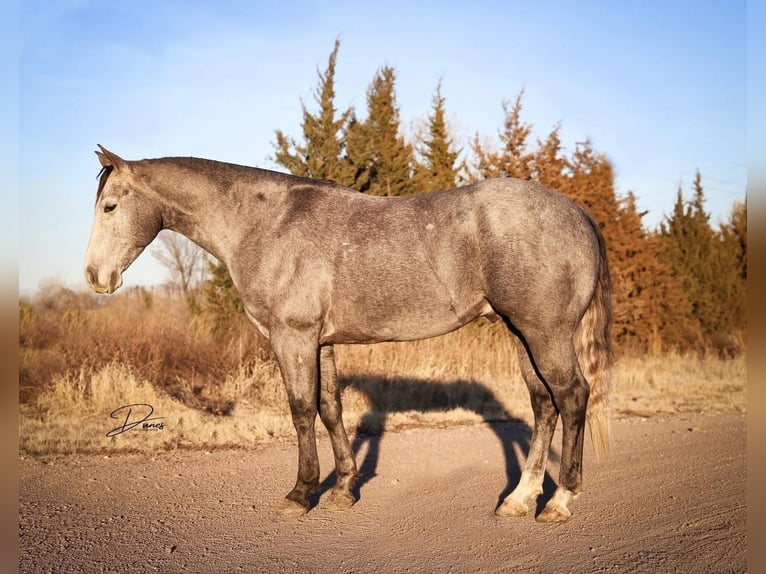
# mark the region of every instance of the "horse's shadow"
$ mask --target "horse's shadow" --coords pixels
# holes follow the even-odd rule
[[[376,476],[380,453],[381,440],[386,431],[386,423],[389,414],[397,412],[418,411],[423,412],[444,411],[461,407],[479,414],[495,434],[502,445],[505,460],[506,486],[498,496],[497,507],[515,487],[521,475],[522,463],[517,455],[517,448],[525,460],[529,451],[532,429],[525,421],[511,415],[497,399],[492,391],[479,382],[464,380],[447,382],[405,377],[388,378],[371,376],[340,377],[340,386],[354,388],[365,396],[371,409],[363,415],[352,442],[352,450],[355,457],[367,446],[363,461],[357,460],[359,474],[352,491],[358,501],[361,497],[362,487]],[[320,484],[310,500],[311,507],[316,506],[320,497],[336,484],[336,474],[333,470]],[[555,483],[546,470],[543,485],[543,495],[538,498],[536,513],[540,512],[555,490]],[[557,461],[558,455],[553,451],[550,456]]]

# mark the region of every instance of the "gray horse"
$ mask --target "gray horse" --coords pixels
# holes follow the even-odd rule
[[[121,286],[123,272],[163,228],[180,232],[225,264],[243,301],[247,316],[272,345],[287,391],[299,448],[298,479],[279,510],[285,515],[301,515],[309,510],[309,496],[320,480],[314,425],[318,414],[328,431],[334,453],[337,481],[325,504],[332,509],[346,509],[355,503],[351,488],[358,471],[343,424],[333,345],[422,339],[452,331],[479,317],[500,318],[520,340],[519,359],[535,417],[531,447],[518,485],[494,512],[500,516],[525,516],[531,499],[541,493],[546,461],[559,414],[563,425],[559,486],[536,519],[549,522],[566,521],[571,514],[568,504],[582,489],[582,463],[586,411],[596,453],[608,451],[610,440],[607,412],[610,366],[611,288],[603,238],[596,223],[583,209],[560,194],[535,183],[508,178],[488,180],[461,188],[405,197],[371,197],[333,183],[196,158],[164,158],[128,162],[100,146],[97,155],[102,166],[84,272],[88,282],[98,293],[111,293]]]

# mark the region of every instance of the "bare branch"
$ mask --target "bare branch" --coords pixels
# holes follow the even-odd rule
[[[205,272],[205,252],[198,246],[180,234],[167,230],[160,232],[158,240],[159,246],[152,251],[152,255],[167,269],[170,275],[170,280],[174,287],[184,296],[202,280]]]

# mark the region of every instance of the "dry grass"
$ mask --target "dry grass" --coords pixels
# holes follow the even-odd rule
[[[616,415],[628,415],[649,416],[660,413],[736,411],[747,412],[747,371],[745,355],[726,360],[711,356],[705,357],[694,355],[685,356],[674,354],[659,356],[623,357],[615,365],[612,410]]]
[[[279,435],[286,435],[292,428],[286,413],[267,409],[255,410],[244,400],[225,417],[211,414],[184,404],[137,377],[130,368],[122,364],[111,364],[94,371],[83,370],[77,377],[61,377],[39,395],[34,405],[23,406],[20,421],[20,451],[33,454],[84,452],[154,450],[158,449],[232,447],[248,445]],[[117,407],[138,403],[150,404],[154,409],[153,417],[162,417],[163,430],[144,430],[137,428],[108,438],[106,433],[124,423],[125,413],[112,420],[109,415]],[[136,414],[131,421],[143,418],[148,410],[136,409]]]
[[[130,366],[136,375],[183,402],[211,412],[225,413],[228,405],[219,403],[216,398],[216,387],[230,375],[255,368],[271,353],[251,329],[243,329],[236,335],[225,338],[215,337],[203,321],[191,317],[183,303],[172,299],[157,300],[139,291],[106,300],[81,294],[68,296],[60,295],[42,303],[21,302],[20,307],[19,330],[20,364],[19,379],[21,404],[33,403],[36,396],[63,375],[71,377],[83,371],[96,371],[109,364],[120,363]]]
[[[95,305],[92,298],[53,304],[23,303],[20,307],[20,451],[31,454],[193,448],[244,447],[276,437],[294,435],[286,399],[277,368],[265,346],[251,332],[222,339],[191,319],[182,305],[156,300],[149,306],[144,293],[115,298],[108,306]],[[350,431],[375,432],[407,425],[439,425],[501,420],[532,421],[528,396],[516,364],[514,339],[502,325],[483,321],[442,337],[423,341],[362,346],[338,346],[336,356],[343,389],[344,419]],[[614,371],[612,411],[617,417],[691,411],[746,410],[746,369],[744,356],[730,360],[669,355],[620,358]],[[121,423],[108,415],[119,406],[137,403],[149,403],[164,423],[163,430],[134,429],[109,438],[105,434]]]

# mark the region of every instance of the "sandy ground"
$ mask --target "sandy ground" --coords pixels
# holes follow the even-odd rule
[[[321,507],[333,480],[330,441],[319,439],[324,481],[315,506],[304,518],[279,518],[275,509],[294,481],[298,453],[294,441],[283,441],[243,450],[161,452],[155,455],[81,456],[19,459],[19,530],[21,572],[358,572],[702,572],[707,574],[746,571],[746,417],[741,413],[721,413],[621,419],[614,422],[616,450],[607,460],[597,461],[586,444],[585,492],[572,504],[573,518],[564,525],[538,524],[533,517],[498,519],[492,513],[500,498],[517,479],[531,431],[524,423],[401,430],[374,437],[357,437],[354,444],[362,474],[358,490],[359,502],[347,512],[332,512]],[[552,483],[549,479],[538,509],[551,493]],[[557,465],[551,460],[550,476],[557,477]]]

